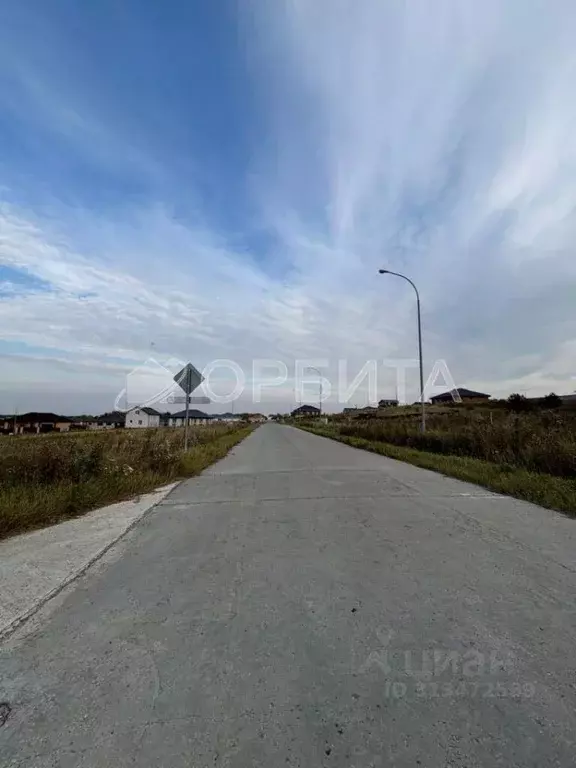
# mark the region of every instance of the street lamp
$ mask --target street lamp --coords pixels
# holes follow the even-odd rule
[[[322,396],[323,392],[322,383],[322,375],[320,371],[316,368],[312,366],[308,366],[309,369],[315,371],[319,376],[319,414],[321,417],[322,411]]]
[[[421,414],[421,431],[425,433],[426,425],[424,390],[423,363],[422,342],[421,311],[419,293],[413,281],[409,278],[402,274],[385,269],[380,269],[379,274],[388,274],[400,277],[410,283],[416,293],[417,303],[418,334],[419,354],[420,384]]]

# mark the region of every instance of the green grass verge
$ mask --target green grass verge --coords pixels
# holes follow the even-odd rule
[[[176,480],[194,476],[216,461],[222,458],[255,428],[249,426],[224,433],[212,441],[195,445],[185,454],[181,453],[178,461],[160,471],[140,470],[136,466],[130,474],[115,473],[107,476],[98,476],[79,482],[60,482],[43,485],[39,484],[21,485],[0,489],[0,539],[74,518],[100,506],[124,500]]]
[[[576,516],[576,481],[489,462],[473,458],[432,453],[357,437],[341,436],[333,429],[303,426],[302,429],[321,436],[337,440],[348,445],[376,453],[462,480],[480,485],[494,491],[538,504],[542,506]]]

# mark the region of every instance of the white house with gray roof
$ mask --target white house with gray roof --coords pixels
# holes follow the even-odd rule
[[[129,410],[126,414],[125,428],[148,428],[159,427],[161,414],[153,408],[147,407],[140,407]]]

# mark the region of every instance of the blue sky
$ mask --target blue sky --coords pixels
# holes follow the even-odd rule
[[[71,412],[110,408],[128,370],[150,357],[191,359],[199,368],[216,358],[231,358],[248,371],[254,358],[319,360],[333,373],[340,358],[357,371],[365,360],[415,357],[414,298],[404,283],[375,276],[380,265],[406,272],[419,284],[422,296],[427,367],[445,358],[457,383],[495,393],[572,391],[576,348],[576,108],[573,97],[576,63],[572,40],[576,9],[569,0],[506,0],[395,3],[378,0],[306,0],[193,2],[31,0],[0,5],[0,411],[41,407]],[[289,386],[272,391],[265,411],[292,405]]]

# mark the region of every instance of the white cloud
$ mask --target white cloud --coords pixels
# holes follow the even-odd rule
[[[280,170],[268,178],[278,210],[294,209],[293,221],[305,221],[292,185],[283,183],[286,177],[309,180],[319,201],[313,231],[325,230],[315,250],[334,255],[340,295],[356,296],[364,292],[361,283],[381,263],[406,272],[420,285],[423,301],[427,357],[446,357],[461,382],[487,381],[495,392],[501,382],[518,388],[527,383],[522,362],[531,353],[536,379],[575,337],[576,260],[573,251],[576,217],[576,107],[571,97],[576,61],[570,34],[576,11],[566,0],[542,6],[517,2],[457,3],[308,2],[295,0],[276,4],[260,4],[264,21],[261,28],[263,63],[272,69],[271,87],[278,76],[274,66],[292,67],[305,99],[306,112],[283,111],[280,98],[275,103],[290,152],[279,156]],[[399,306],[386,307],[386,315],[400,327],[398,347],[405,350],[410,338]],[[381,284],[383,303],[407,286]],[[330,255],[321,261],[321,271],[330,272]],[[278,186],[288,191],[282,199]]]

